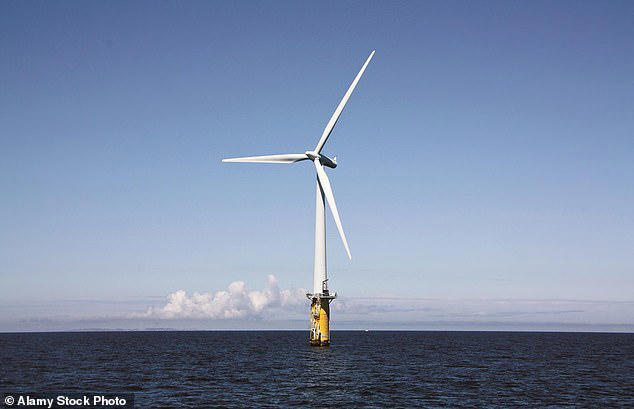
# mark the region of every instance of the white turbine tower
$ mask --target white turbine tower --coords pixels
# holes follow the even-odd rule
[[[311,324],[310,341],[311,345],[329,345],[329,303],[337,296],[329,293],[327,286],[325,219],[325,199],[327,201],[347,254],[351,260],[351,255],[335,201],[332,189],[324,167],[337,168],[336,157],[332,159],[321,153],[348,100],[376,51],[372,51],[345,94],[326,126],[314,150],[302,153],[232,158],[221,160],[225,162],[280,163],[293,163],[305,160],[311,160],[314,164],[317,176],[316,191],[315,240],[314,270],[313,275],[313,293],[306,296],[312,301],[311,310]]]

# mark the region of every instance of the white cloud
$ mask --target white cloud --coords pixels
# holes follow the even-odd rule
[[[266,287],[260,291],[248,291],[246,285],[243,281],[236,281],[231,283],[227,290],[218,291],[213,294],[209,293],[194,293],[190,296],[183,290],[176,291],[168,295],[166,304],[161,307],[149,307],[146,312],[132,314],[132,318],[152,318],[169,319],[192,318],[227,319],[241,319],[261,316],[264,311],[268,309],[302,305],[306,303],[306,289],[279,289],[277,279],[272,275],[268,275]]]

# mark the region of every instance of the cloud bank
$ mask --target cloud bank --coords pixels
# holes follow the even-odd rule
[[[264,312],[271,309],[304,305],[308,301],[305,295],[308,291],[302,288],[296,289],[280,289],[274,275],[268,275],[265,288],[260,291],[248,291],[246,284],[242,281],[235,281],[228,286],[228,290],[217,291],[213,294],[195,292],[189,297],[184,289],[176,291],[168,295],[166,304],[161,307],[149,307],[146,312],[132,314],[132,318],[185,319],[234,319],[257,318],[262,317]]]
[[[182,290],[172,292],[167,296],[122,296],[117,298],[45,300],[37,303],[27,300],[9,302],[0,299],[0,332],[29,331],[56,331],[147,330],[166,329],[181,330],[308,329],[309,301],[305,298],[306,289],[280,289],[276,277],[269,275],[262,290],[250,290],[244,281],[234,281],[223,291],[188,293]],[[332,304],[332,325],[335,330],[352,329],[466,330],[589,331],[634,332],[634,300],[568,299],[438,298],[390,296],[348,296],[349,289]]]

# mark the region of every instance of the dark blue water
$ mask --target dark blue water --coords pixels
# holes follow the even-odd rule
[[[133,393],[137,407],[254,408],[339,407],[411,408],[416,407],[634,407],[634,334],[459,332],[369,332],[337,331],[332,333],[332,346],[328,348],[308,347],[307,332],[133,332],[0,334],[0,392],[40,391]]]

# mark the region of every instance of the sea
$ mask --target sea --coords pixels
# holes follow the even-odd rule
[[[126,407],[151,408],[454,408],[466,407],[605,408],[611,407],[634,408],[634,334],[616,333],[377,331],[332,331],[330,347],[312,347],[308,345],[308,331],[140,331],[124,332],[0,333],[0,383],[6,407],[19,407],[7,404],[6,397],[31,396],[50,394],[69,396],[95,394],[126,397]]]

